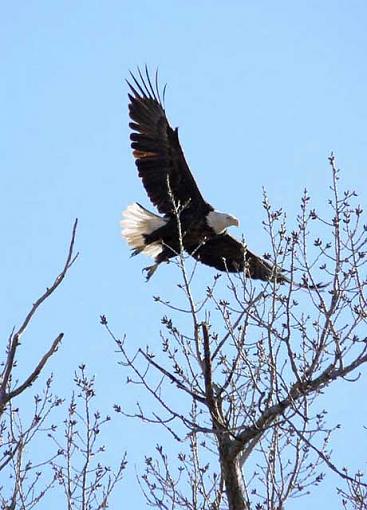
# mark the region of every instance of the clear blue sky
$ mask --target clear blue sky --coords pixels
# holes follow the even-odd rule
[[[24,368],[40,355],[60,330],[65,332],[64,344],[46,370],[55,372],[57,392],[68,392],[74,368],[83,361],[96,376],[102,411],[109,412],[114,401],[133,406],[137,398],[133,387],[122,385],[126,375],[117,367],[114,349],[98,322],[99,313],[107,314],[116,333],[125,334],[134,345],[159,344],[160,316],[165,312],[152,302],[152,296],[163,292],[169,297],[177,275],[174,265],[161,268],[147,285],[140,271],[149,261],[140,256],[130,260],[127,247],[119,236],[120,211],[135,200],[150,206],[136,172],[129,147],[126,79],[129,70],[146,63],[153,69],[159,66],[162,82],[167,82],[166,107],[171,123],[180,127],[180,136],[187,157],[206,198],[218,208],[236,214],[250,247],[263,254],[268,249],[262,228],[261,188],[265,186],[275,207],[285,207],[289,218],[296,213],[300,195],[306,185],[318,206],[325,205],[329,180],[328,153],[335,150],[346,188],[358,188],[362,205],[366,203],[367,85],[367,3],[363,0],[239,1],[148,1],[37,1],[3,2],[0,8],[0,44],[1,66],[0,95],[0,146],[1,312],[0,333],[4,343],[13,325],[17,325],[33,301],[51,281],[61,267],[74,218],[79,218],[77,247],[81,255],[61,289],[48,301],[23,340],[21,360]],[[366,463],[366,437],[360,432],[366,411],[357,408],[355,422],[348,418],[362,393],[365,378],[357,385],[340,385],[337,398],[330,393],[328,403],[330,424],[345,418],[346,430],[338,433],[335,444],[335,459],[341,463]],[[156,442],[172,441],[163,432],[129,421],[118,420],[110,438],[115,450],[129,449],[129,473],[118,495],[135,507],[145,508],[135,481],[135,470],[142,468],[142,456],[152,454]],[[290,503],[288,508],[337,507],[332,476],[312,497]],[[200,268],[204,284],[210,279],[210,270]],[[351,435],[360,443],[351,447]]]

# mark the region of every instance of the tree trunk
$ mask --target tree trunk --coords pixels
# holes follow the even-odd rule
[[[239,456],[233,453],[232,440],[227,438],[218,438],[219,442],[219,450],[221,465],[221,469],[225,484],[225,488],[227,497],[229,510],[249,510],[249,507],[246,501],[242,479],[242,475],[239,463]]]

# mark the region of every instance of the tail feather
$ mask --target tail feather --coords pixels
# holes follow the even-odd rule
[[[145,237],[166,224],[167,220],[149,211],[137,203],[129,205],[125,211],[123,211],[123,220],[121,220],[120,224],[122,228],[122,235],[127,241],[132,250],[132,256],[142,253],[155,258],[160,254],[163,248],[161,243],[158,241],[148,244],[145,241]]]

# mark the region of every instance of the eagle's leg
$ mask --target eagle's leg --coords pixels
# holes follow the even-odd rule
[[[149,280],[156,270],[159,264],[160,263],[156,263],[151,266],[150,266],[143,268],[143,272],[146,272],[146,282],[150,281]]]

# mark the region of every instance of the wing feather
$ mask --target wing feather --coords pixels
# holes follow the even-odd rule
[[[202,263],[215,268],[221,271],[236,272],[245,272],[246,276],[253,279],[257,279],[265,281],[274,281],[292,283],[283,270],[247,249],[245,245],[226,233],[209,239],[198,246],[184,247],[194,258]],[[329,284],[317,283],[314,285],[310,284],[306,279],[302,283],[292,282],[295,287],[311,290],[322,290]]]
[[[224,233],[207,240],[197,247],[192,247],[187,250],[194,258],[202,263],[215,268],[221,271],[236,272],[245,272],[248,277],[265,281],[272,280],[276,277],[278,281],[287,281],[287,279],[281,271],[264,259],[256,255],[249,250],[240,242],[228,234]]]
[[[132,83],[128,82],[130,88],[129,99],[129,114],[131,119],[130,126],[134,132],[130,134],[131,145],[140,177],[150,199],[161,214],[171,215],[173,210],[172,195],[176,204],[192,207],[204,214],[214,209],[203,198],[200,192],[187,164],[179,141],[177,129],[173,130],[170,126],[166,116],[158,86],[158,74],[156,73],[154,86],[146,68],[145,78],[138,68],[139,79],[131,73]],[[162,92],[164,100],[165,87]]]

